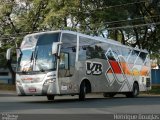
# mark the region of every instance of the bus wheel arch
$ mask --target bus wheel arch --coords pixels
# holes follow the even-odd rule
[[[91,84],[89,80],[87,79],[86,79],[82,80],[82,81],[79,88],[79,100],[84,101],[85,100],[85,96],[87,93],[91,93]]]

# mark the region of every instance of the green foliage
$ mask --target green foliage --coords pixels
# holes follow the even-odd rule
[[[0,35],[2,36],[0,40],[3,46],[0,50],[1,55],[0,64],[3,64],[5,60],[5,53],[7,48],[20,46],[23,36],[29,33],[40,31],[49,30],[65,29],[77,31],[80,31],[87,34],[101,36],[99,35],[103,35],[103,31],[106,31],[109,27],[108,33],[108,37],[114,39],[123,43],[124,44],[134,46],[138,46],[141,48],[149,50],[152,54],[153,58],[159,56],[160,37],[160,25],[152,25],[137,27],[124,28],[122,27],[129,26],[140,25],[150,23],[155,23],[160,22],[159,0],[154,0],[150,1],[142,2],[143,0],[107,0],[19,0],[19,3],[12,0],[0,0],[1,3],[0,8],[0,24],[1,26],[0,31]],[[121,26],[122,28],[116,28]],[[134,4],[127,4],[132,3]]]

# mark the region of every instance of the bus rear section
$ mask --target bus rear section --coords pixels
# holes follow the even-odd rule
[[[146,50],[142,50],[135,48],[125,46],[119,43],[112,40],[107,40],[101,41],[101,38],[100,40],[96,40],[96,38],[92,38],[84,36],[81,36],[79,40],[79,59],[78,57],[79,63],[79,79],[82,86],[86,85],[85,86],[86,92],[103,92],[105,97],[112,97],[117,94],[125,94],[127,98],[128,97],[136,97],[138,96],[140,91],[146,91],[151,89],[150,68],[150,58],[148,53]]]

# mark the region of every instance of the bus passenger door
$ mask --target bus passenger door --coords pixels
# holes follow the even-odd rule
[[[62,44],[60,50],[60,55],[58,72],[59,86],[60,90],[60,94],[67,94],[76,93],[78,91],[77,88],[75,80],[78,79],[76,72],[77,74],[75,67],[76,56],[77,50],[76,52],[77,44],[77,35],[72,34],[68,33],[63,33],[62,36]]]
[[[58,75],[59,77],[59,81],[60,93],[63,94],[67,94],[76,92],[74,91],[75,89],[74,90],[75,84],[74,86],[75,76],[75,67],[74,63],[72,63],[74,59],[75,61],[75,57],[74,53],[61,52],[60,54],[59,67]]]

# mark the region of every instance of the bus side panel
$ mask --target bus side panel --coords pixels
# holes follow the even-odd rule
[[[117,66],[115,65],[114,67],[108,60],[100,59],[90,59],[88,60],[79,62],[78,64],[80,69],[79,70],[79,80],[80,82],[85,79],[87,79],[90,81],[92,89],[92,92],[127,92],[132,91],[134,82],[138,82],[140,90],[141,91],[146,91],[146,85],[147,81],[146,80],[149,76],[148,74],[144,75],[142,74],[143,70],[137,71],[136,71],[133,69],[127,68],[128,70],[127,72],[125,68],[129,66],[127,65],[124,69],[119,62]],[[146,68],[146,73],[149,73],[149,68]],[[120,68],[118,68],[118,65],[119,65]],[[136,69],[138,69],[136,65]],[[142,67],[142,64],[141,66],[138,67]],[[127,64],[129,63],[124,63]],[[79,82],[78,84],[80,84]]]
[[[120,92],[123,86],[124,88],[125,86],[125,91],[129,91],[128,83],[127,85],[126,83],[127,82],[123,80],[123,75],[121,74],[117,76],[116,75],[112,73],[108,73],[109,70],[110,72],[110,68],[111,68],[108,61],[103,59],[90,59],[86,61],[83,61],[79,62],[79,78],[81,82],[84,79],[88,79],[90,81],[92,89],[92,92]],[[119,80],[118,78],[119,76]]]

